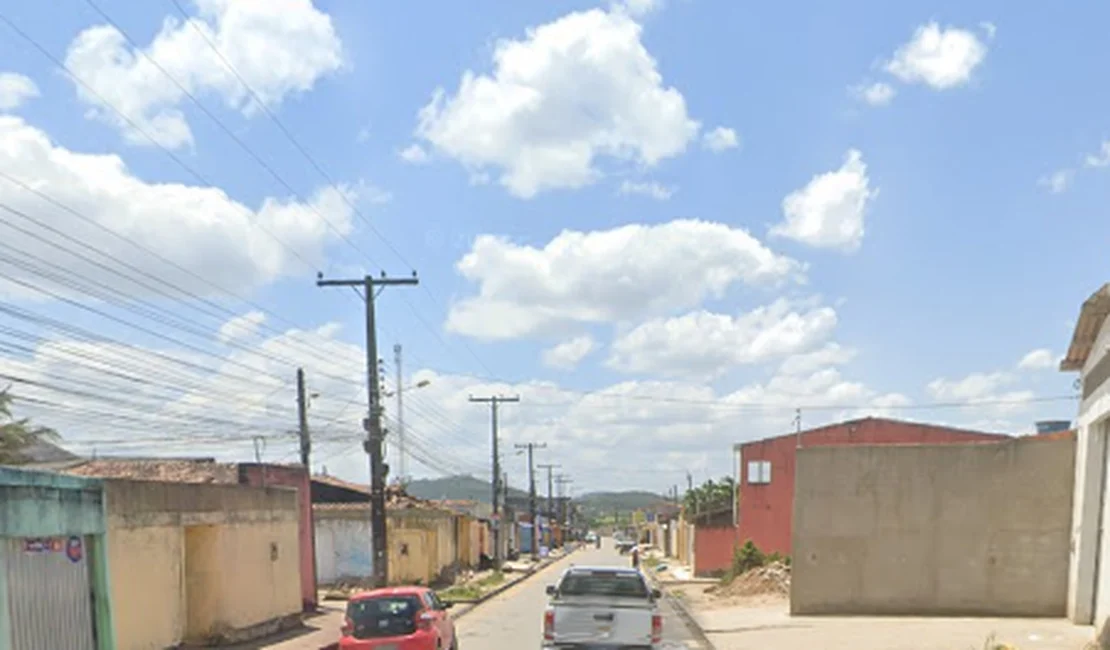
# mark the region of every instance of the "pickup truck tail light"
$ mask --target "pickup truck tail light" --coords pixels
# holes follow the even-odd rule
[[[663,619],[661,614],[655,613],[652,617],[652,644],[658,644],[662,642],[663,634]]]
[[[552,609],[545,610],[544,619],[544,627],[543,632],[545,641],[553,641],[555,637],[555,613]]]

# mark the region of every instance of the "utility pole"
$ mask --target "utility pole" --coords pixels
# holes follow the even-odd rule
[[[562,467],[558,464],[538,464],[538,468],[546,470],[547,478],[547,516],[549,520],[554,520],[553,490],[553,470]]]
[[[796,448],[802,448],[802,415],[801,408],[797,408],[795,411],[794,423],[796,431]]]
[[[535,480],[534,449],[544,449],[547,447],[546,443],[539,444],[530,442],[531,443],[521,444],[514,445],[516,449],[526,450],[528,459],[529,493],[529,507],[532,524],[533,537],[531,547],[532,560],[538,560],[539,556],[539,544],[540,528],[538,520],[536,487]]]
[[[352,288],[357,292],[360,286],[365,304],[367,381],[368,395],[368,416],[364,423],[367,435],[364,447],[369,456],[371,497],[370,502],[374,582],[379,588],[388,585],[388,566],[386,528],[385,487],[387,468],[382,457],[385,432],[382,426],[382,413],[380,375],[376,333],[375,304],[377,290],[390,286],[419,284],[414,270],[412,278],[388,278],[383,271],[379,278],[368,275],[361,279],[343,280],[324,280],[322,272],[317,275],[317,287],[343,286]]]
[[[499,450],[498,419],[498,408],[500,403],[513,403],[521,401],[519,395],[510,397],[496,395],[487,397],[469,397],[470,402],[490,404],[491,414],[492,502],[492,509],[496,525],[493,532],[494,554],[494,560],[495,568],[499,568],[501,561],[501,535],[503,522],[497,518],[499,511],[499,485],[501,476]]]
[[[565,529],[567,527],[569,510],[566,495],[566,486],[574,482],[566,474],[561,474],[555,477],[555,483],[559,486],[560,504],[560,518]]]
[[[397,442],[398,480],[401,485],[405,484],[407,474],[406,451],[406,436],[403,413],[403,395],[404,389],[402,383],[403,379],[402,366],[402,345],[398,343],[393,346],[396,378],[396,395],[397,413],[396,417],[397,427]]]
[[[303,368],[298,368],[296,372],[297,394],[297,401],[299,425],[300,454],[301,464],[305,467],[307,472],[311,474],[310,458],[311,448],[311,444],[308,425],[307,412],[307,402],[305,384],[305,377]]]

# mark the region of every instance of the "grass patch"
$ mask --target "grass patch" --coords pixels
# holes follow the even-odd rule
[[[441,600],[453,602],[465,602],[477,600],[506,581],[503,572],[497,571],[472,582],[450,587],[441,591],[437,591],[437,595]]]
[[[663,562],[660,558],[652,556],[650,557],[644,558],[642,562],[645,567],[650,569],[654,569],[659,566]]]

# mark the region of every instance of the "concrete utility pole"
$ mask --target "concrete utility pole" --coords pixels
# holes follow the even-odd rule
[[[556,469],[561,468],[561,465],[555,464],[540,464],[536,467],[546,470],[547,478],[547,518],[550,520],[554,520],[553,488],[553,470]]]
[[[402,366],[402,345],[398,343],[393,346],[396,378],[396,394],[397,414],[396,418],[397,426],[397,440],[398,482],[403,485],[407,476],[405,440],[405,430],[403,412],[403,395],[404,389],[402,383],[403,379]]]
[[[499,484],[501,475],[499,451],[498,418],[498,408],[500,403],[515,403],[520,401],[519,395],[510,397],[494,395],[487,397],[469,397],[470,402],[490,404],[491,414],[492,500],[492,509],[496,525],[493,532],[494,558],[495,568],[500,566],[501,560],[501,535],[503,524],[497,517],[499,510]]]
[[[386,529],[385,482],[388,469],[382,458],[385,432],[382,426],[382,414],[380,374],[376,332],[375,309],[376,290],[381,287],[419,284],[414,270],[412,278],[387,278],[383,272],[379,279],[368,275],[361,279],[343,280],[324,280],[322,273],[318,274],[317,287],[345,286],[357,290],[362,287],[366,311],[366,349],[368,404],[368,416],[363,425],[368,435],[363,447],[369,455],[370,475],[370,500],[374,582],[379,588],[388,585],[388,566]]]
[[[560,519],[565,529],[568,524],[569,509],[566,494],[566,486],[573,483],[573,480],[563,473],[555,477],[555,481],[559,488],[560,508]]]
[[[311,473],[310,459],[311,447],[307,415],[307,400],[305,386],[305,376],[302,368],[298,368],[296,373],[297,393],[297,400],[299,427],[300,454],[301,464],[305,467],[307,472]]]
[[[796,430],[796,448],[802,448],[802,412],[800,408],[796,408],[795,413],[794,423]]]
[[[533,537],[531,547],[531,553],[533,560],[538,560],[539,556],[539,535],[540,529],[538,520],[536,486],[535,481],[534,449],[546,449],[546,443],[539,444],[535,443],[527,443],[525,444],[516,444],[515,449],[527,450],[529,485],[529,507],[532,524]]]

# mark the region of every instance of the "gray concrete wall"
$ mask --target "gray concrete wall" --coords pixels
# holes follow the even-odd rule
[[[816,447],[799,449],[793,524],[793,575],[790,606],[793,614],[1024,616],[1062,616],[1066,615],[1075,453],[1075,439],[1048,440],[1033,437],[1004,442],[934,445]]]

